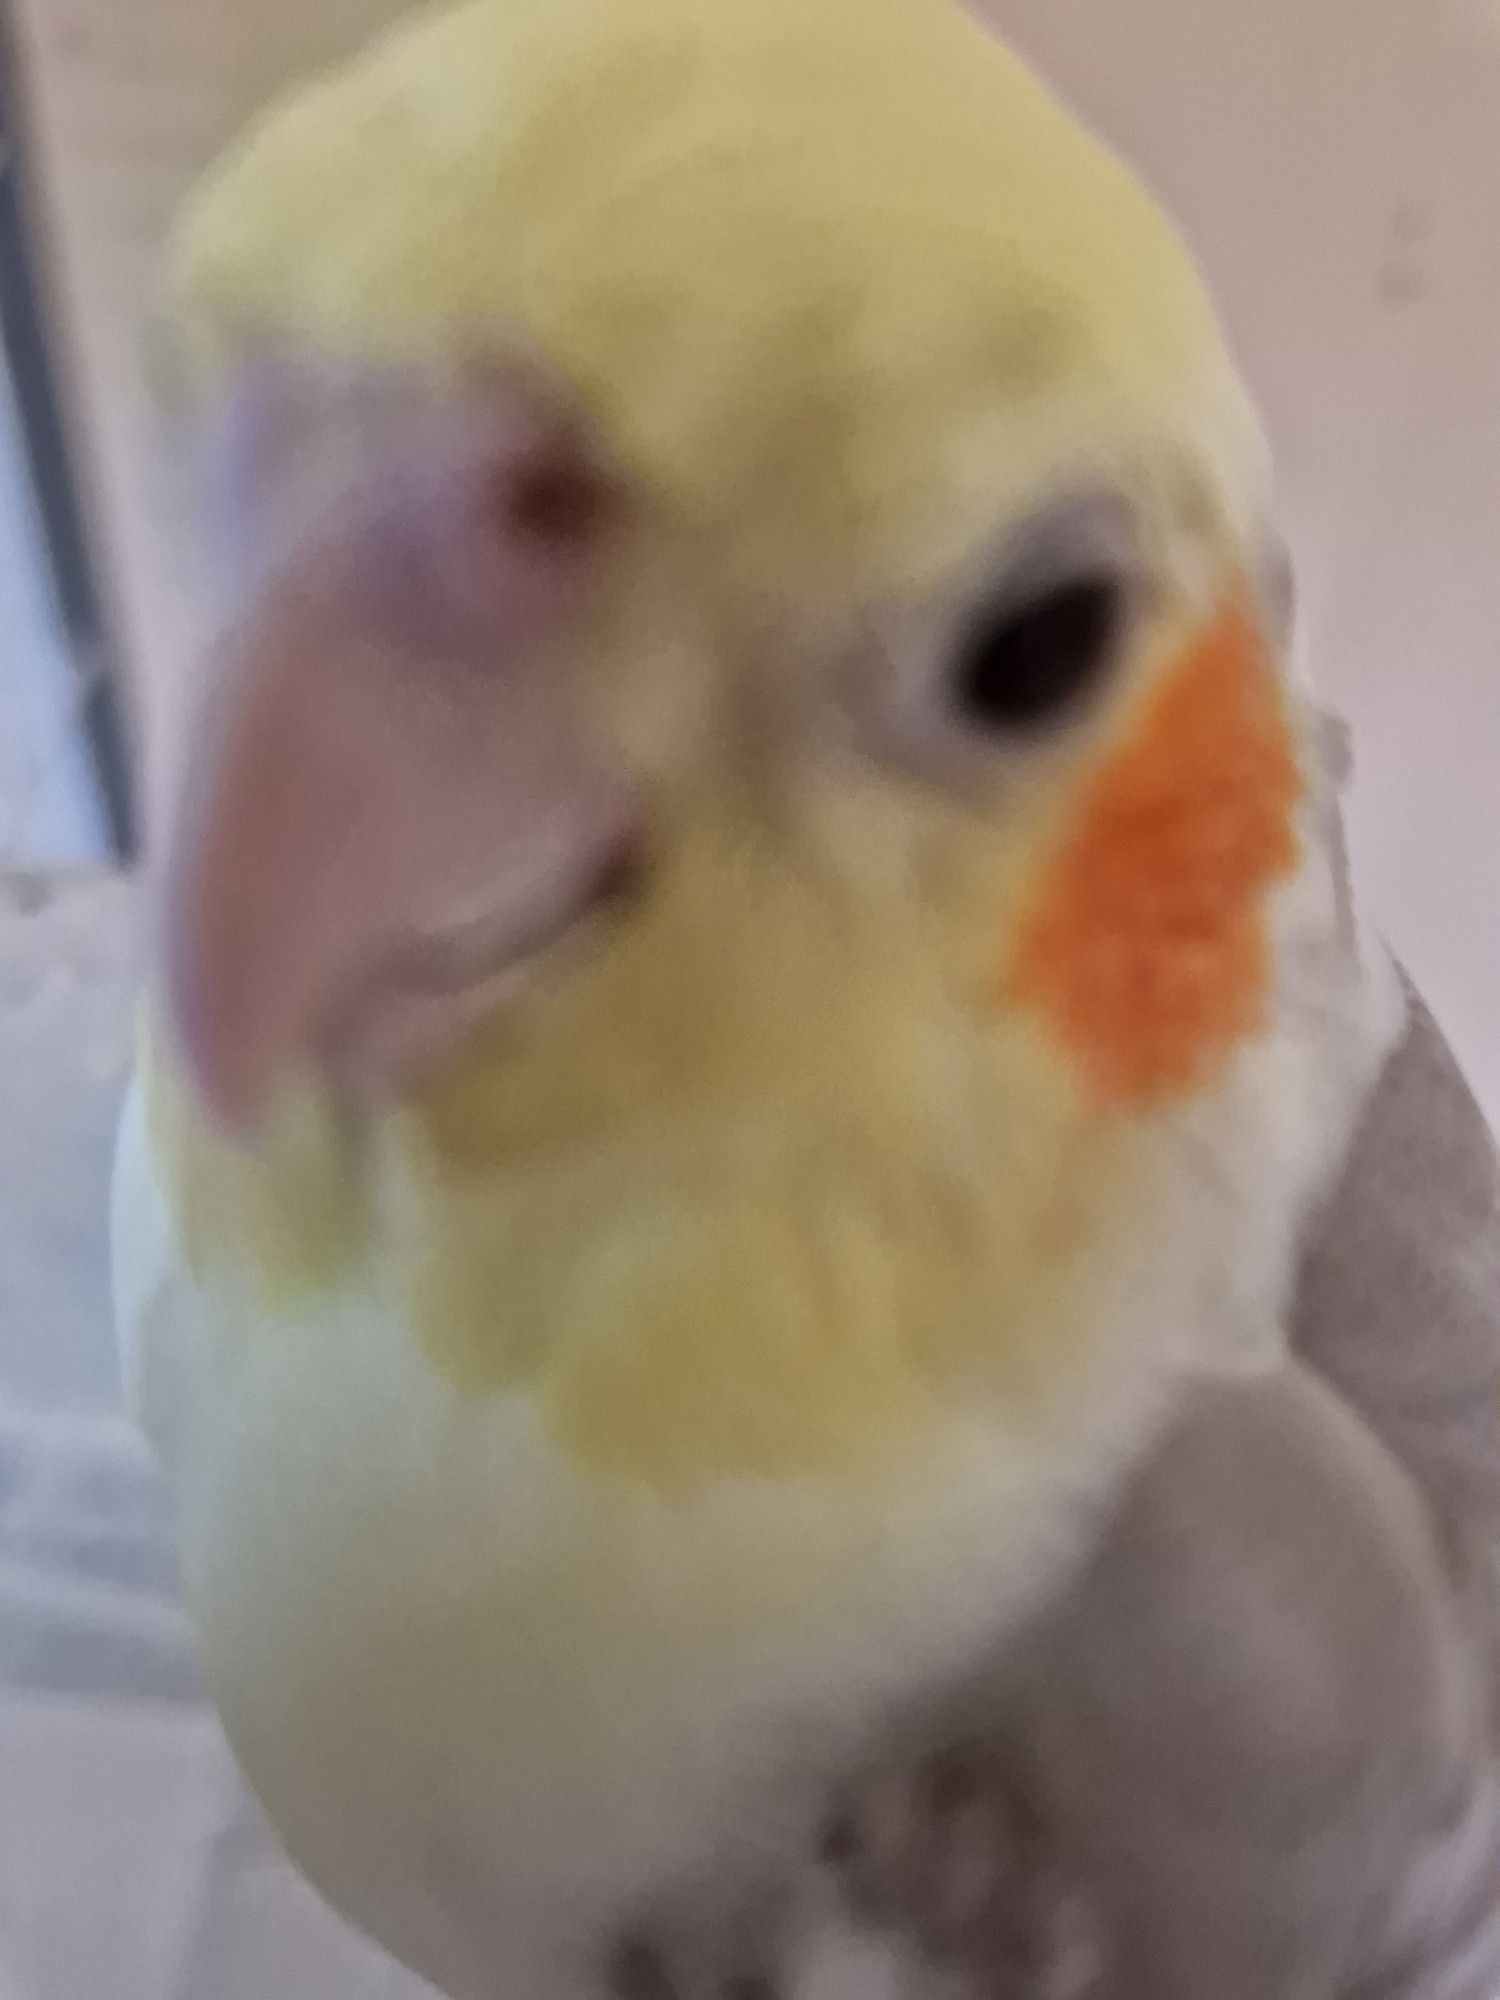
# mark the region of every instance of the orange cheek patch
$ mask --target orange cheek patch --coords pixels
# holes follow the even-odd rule
[[[1222,1066],[1238,1043],[1264,1026],[1271,971],[1265,904],[1269,887],[1292,871],[1299,856],[1294,817],[1304,784],[1277,677],[1260,634],[1237,602],[1200,634],[1151,699],[1131,735],[1089,782],[1023,923],[1006,982],[1006,997],[1036,1009],[1084,1068],[1096,1096],[1111,1108],[1140,1108],[1196,1087]]]

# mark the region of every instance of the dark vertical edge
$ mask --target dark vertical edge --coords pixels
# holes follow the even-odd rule
[[[12,377],[30,475],[48,555],[53,594],[82,694],[80,716],[115,855],[124,862],[135,858],[136,824],[129,756],[113,648],[104,613],[65,427],[28,209],[24,120],[9,0],[0,0],[0,342]]]

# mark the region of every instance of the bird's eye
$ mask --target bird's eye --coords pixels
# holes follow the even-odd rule
[[[1019,732],[1047,725],[1084,701],[1109,673],[1118,656],[1128,611],[1128,592],[1121,577],[1102,569],[1051,585],[984,617],[960,651],[952,686],[953,703],[963,720],[991,732]]]

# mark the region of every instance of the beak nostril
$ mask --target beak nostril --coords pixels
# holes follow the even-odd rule
[[[642,890],[649,867],[648,843],[640,829],[632,829],[622,835],[603,858],[595,879],[592,900],[598,905],[613,906],[631,899]]]

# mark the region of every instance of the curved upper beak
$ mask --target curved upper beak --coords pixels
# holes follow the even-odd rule
[[[359,1091],[395,1090],[413,1067],[443,1052],[493,1000],[496,981],[619,889],[641,851],[639,801],[618,760],[592,730],[571,656],[596,565],[594,527],[585,514],[538,510],[535,433],[521,446],[507,433],[435,442],[426,463],[357,489],[253,594],[209,661],[212,695],[193,740],[164,880],[164,996],[191,1078],[210,1113],[232,1131],[252,1127],[281,1075],[310,1068]]]

